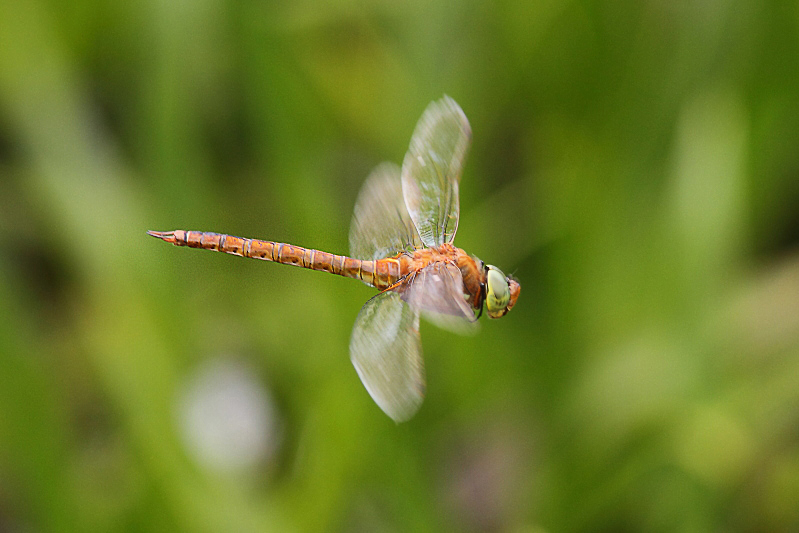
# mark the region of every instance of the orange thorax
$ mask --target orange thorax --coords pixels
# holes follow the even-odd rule
[[[416,250],[411,254],[400,254],[396,257],[400,263],[400,276],[412,278],[412,274],[419,271],[429,265],[438,262],[454,265],[461,271],[464,287],[464,294],[468,296],[469,303],[475,308],[480,306],[481,287],[485,280],[481,261],[471,256],[463,250],[448,243],[435,247]]]

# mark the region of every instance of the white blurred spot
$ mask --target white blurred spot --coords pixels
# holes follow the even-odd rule
[[[269,460],[279,444],[279,426],[275,405],[268,391],[250,369],[234,361],[218,358],[204,362],[187,381],[177,404],[180,429],[186,448],[198,463],[210,469],[227,472],[249,469]]]

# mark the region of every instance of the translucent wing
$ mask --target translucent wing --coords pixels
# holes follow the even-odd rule
[[[351,256],[360,259],[373,260],[392,256],[401,251],[421,247],[421,242],[409,215],[403,198],[399,167],[390,163],[383,163],[374,169],[362,187],[355,205],[349,238]]]
[[[406,207],[425,246],[431,247],[453,241],[457,229],[459,214],[459,182],[461,171],[471,139],[471,129],[465,114],[453,99],[446,97],[429,105],[417,124],[402,166],[402,187]]]
[[[351,360],[362,382],[373,399],[383,411],[395,421],[400,422],[410,419],[420,407],[424,397],[425,381],[419,332],[419,313],[404,302],[398,293],[389,291],[378,294],[364,305],[356,319],[350,343]]]
[[[462,334],[470,334],[477,331],[477,322],[474,312],[464,296],[464,288],[461,272],[456,266],[443,263],[432,263],[418,272],[409,285],[402,293],[402,299],[415,309],[424,313],[426,319],[445,329]]]

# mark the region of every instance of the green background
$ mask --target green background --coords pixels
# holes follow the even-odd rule
[[[0,531],[799,531],[799,3],[787,1],[592,1],[412,2],[0,0]],[[146,236],[145,230],[197,229],[286,242],[345,254],[351,213],[361,182],[379,161],[401,162],[415,124],[428,103],[447,93],[457,100],[472,123],[473,143],[461,183],[461,219],[456,244],[519,278],[523,289],[516,308],[500,321],[483,320],[479,335],[465,338],[421,324],[429,391],[419,414],[397,426],[373,404],[349,362],[348,343],[353,320],[373,290],[352,280],[219,254],[170,247]],[[220,439],[214,455],[200,445],[187,413],[198,415],[206,439]]]

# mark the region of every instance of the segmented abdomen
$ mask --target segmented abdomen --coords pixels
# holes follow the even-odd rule
[[[377,260],[361,260],[283,243],[237,237],[229,235],[207,232],[176,230],[169,232],[161,232],[149,231],[148,234],[178,246],[184,246],[224,252],[229,254],[281,263],[316,270],[328,272],[346,277],[359,279],[383,291],[398,281],[401,276],[399,259],[389,258]]]

